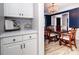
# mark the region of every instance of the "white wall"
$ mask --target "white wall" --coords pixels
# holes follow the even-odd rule
[[[44,4],[40,3],[35,3],[34,6],[34,18],[33,22],[34,30],[35,28],[38,32],[38,36],[37,45],[37,51],[38,49],[37,53],[38,52],[37,54],[42,55],[44,54],[44,23],[45,25],[44,21],[45,23],[44,16]]]
[[[39,3],[38,6],[38,25],[39,23],[38,28],[38,30],[39,34],[38,32],[39,40],[39,54],[44,54],[44,26],[45,22],[44,15],[44,4],[43,3]]]
[[[34,24],[32,25],[33,27],[33,29],[37,30],[38,28],[38,4],[36,3],[33,4],[34,13],[32,14],[34,14],[34,18],[32,23]]]

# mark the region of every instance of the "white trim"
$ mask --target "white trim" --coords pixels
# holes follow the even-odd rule
[[[38,6],[38,20],[37,18],[38,22],[38,38],[39,36],[38,41],[38,54],[40,55],[44,55],[44,26],[45,22],[44,15],[44,4],[43,3],[39,3]]]

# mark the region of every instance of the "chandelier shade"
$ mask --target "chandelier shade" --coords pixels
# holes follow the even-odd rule
[[[49,3],[47,4],[48,10],[49,13],[53,13],[57,11],[58,11],[58,6],[54,3]]]

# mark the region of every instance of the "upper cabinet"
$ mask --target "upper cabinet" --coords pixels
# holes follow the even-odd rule
[[[5,3],[4,6],[4,16],[15,17],[20,17],[29,18],[33,18],[33,3]]]

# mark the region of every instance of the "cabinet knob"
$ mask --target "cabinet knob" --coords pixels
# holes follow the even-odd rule
[[[30,37],[31,39],[31,36]]]
[[[22,43],[21,45],[21,50],[22,48]]]
[[[25,47],[25,42],[24,44],[24,49]]]
[[[14,43],[16,40],[17,39],[13,39]]]
[[[23,14],[22,15],[23,17]]]

